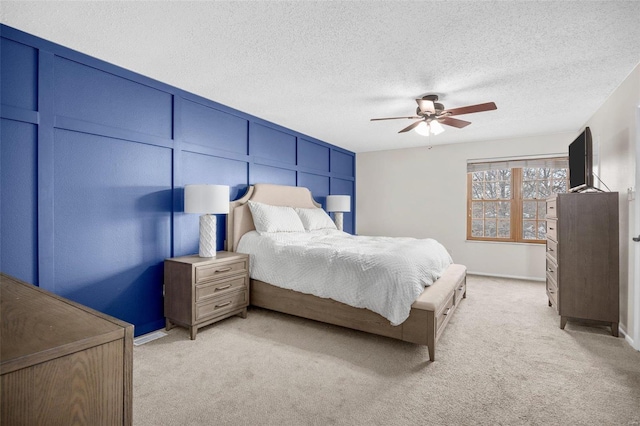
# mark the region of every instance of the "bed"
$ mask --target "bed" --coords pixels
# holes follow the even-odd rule
[[[328,298],[320,297],[277,286],[251,277],[250,284],[250,304],[254,306],[345,327],[417,344],[428,346],[429,360],[434,361],[437,342],[454,312],[466,295],[466,266],[451,263],[441,274],[438,279],[424,289],[411,306],[408,316],[400,325],[394,325],[385,317],[368,309],[354,307]],[[237,251],[241,238],[246,234],[256,230],[249,206],[249,201],[275,206],[285,206],[301,208],[320,208],[319,204],[315,202],[308,188],[265,184],[257,184],[249,187],[246,194],[240,199],[230,203],[230,211],[227,220],[227,232],[226,249],[233,252]]]

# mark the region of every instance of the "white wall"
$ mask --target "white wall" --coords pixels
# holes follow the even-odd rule
[[[633,324],[634,274],[633,251],[640,249],[631,239],[635,228],[634,203],[628,201],[627,188],[635,188],[636,128],[636,116],[640,100],[640,64],[615,91],[585,125],[590,127],[595,145],[600,147],[600,177],[609,188],[620,193],[619,204],[620,226],[620,304],[621,328],[628,335],[634,335]]]
[[[538,279],[543,280],[545,276],[545,247],[539,244],[475,242],[466,242],[467,187],[466,182],[466,165],[468,159],[472,159],[566,153],[568,145],[579,132],[573,133],[475,143],[457,144],[418,148],[361,153],[356,155],[357,215],[357,233],[364,235],[375,235],[429,237],[435,238],[445,245],[456,262],[466,265],[470,273]],[[460,131],[455,128],[447,131]]]

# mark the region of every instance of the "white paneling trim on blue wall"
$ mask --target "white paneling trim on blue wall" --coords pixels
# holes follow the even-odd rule
[[[198,217],[183,213],[183,185],[193,183],[229,184],[232,200],[241,197],[249,184],[262,182],[310,187],[316,199],[323,204],[328,194],[348,194],[355,198],[355,154],[318,140],[6,26],[0,24],[0,213],[0,271],[134,324],[136,336],[164,326],[162,288],[163,259],[198,251]],[[354,210],[345,216],[345,231],[354,231]],[[225,216],[220,215],[218,235],[225,236]],[[224,238],[218,238],[218,250],[223,248]]]

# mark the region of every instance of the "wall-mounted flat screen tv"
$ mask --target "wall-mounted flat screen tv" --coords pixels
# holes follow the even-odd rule
[[[569,146],[569,187],[571,192],[576,192],[593,187],[594,182],[593,173],[593,153],[591,132],[588,126]]]

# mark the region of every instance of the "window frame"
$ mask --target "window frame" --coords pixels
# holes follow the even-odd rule
[[[473,204],[471,203],[480,201],[484,203],[484,200],[476,200],[472,199],[473,172],[467,171],[467,224],[466,241],[473,241],[495,242],[514,243],[537,244],[545,244],[547,239],[523,239],[523,232],[525,219],[523,216],[524,205],[523,190],[523,168],[545,168],[544,166],[536,165],[516,164],[519,162],[514,162],[517,163],[509,167],[502,167],[511,169],[511,199],[508,200],[510,204],[510,238],[503,238],[497,237],[476,237],[472,235]],[[569,190],[569,171],[568,166],[564,167],[567,171],[566,176],[566,189]],[[544,199],[533,199],[537,201],[545,201],[554,196],[553,187],[551,184],[551,195]],[[567,161],[567,156],[558,156],[550,159]],[[541,216],[539,214],[536,218],[537,222],[545,220],[546,215]],[[486,200],[492,202],[505,200]],[[547,159],[541,159],[542,162]]]

